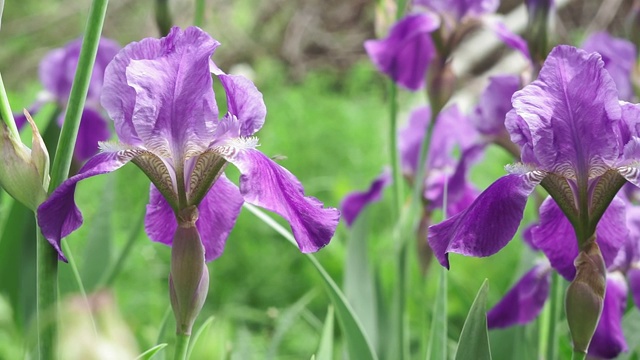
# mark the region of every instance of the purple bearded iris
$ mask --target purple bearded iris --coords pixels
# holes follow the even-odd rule
[[[185,30],[173,28],[167,37],[160,39],[149,38],[130,44],[120,51],[106,69],[101,103],[113,120],[120,144],[102,144],[102,152],[90,159],[77,174],[63,183],[38,209],[38,221],[44,235],[64,260],[60,245],[61,239],[82,225],[82,217],[74,201],[75,183],[89,177],[114,171],[132,160],[152,181],[145,225],[147,233],[152,240],[171,245],[179,223],[193,221],[202,240],[206,260],[210,261],[221,255],[226,239],[234,225],[244,200],[279,214],[290,223],[301,252],[313,252],[328,244],[333,235],[339,219],[339,211],[324,207],[317,199],[304,196],[302,185],[293,175],[256,149],[257,139],[251,136],[262,127],[267,112],[261,94],[252,82],[245,77],[223,74],[210,59],[219,43],[197,27],[190,27]],[[228,113],[219,119],[212,84],[212,72],[217,76],[226,92]],[[241,172],[239,190],[222,172],[228,162],[233,163]]]
[[[441,264],[449,268],[448,252],[472,256],[489,256],[503,248],[514,236],[522,219],[527,198],[538,184],[542,185],[556,201],[540,208],[541,222],[567,221],[572,227],[578,242],[572,249],[554,241],[555,237],[548,237],[549,251],[563,256],[561,263],[573,263],[578,248],[594,241],[597,225],[622,185],[628,181],[638,186],[640,172],[636,166],[640,153],[640,138],[635,124],[640,121],[640,110],[636,105],[619,103],[615,86],[599,55],[568,46],[558,46],[549,55],[537,80],[514,94],[512,100],[513,108],[507,115],[505,124],[513,142],[520,147],[522,164],[508,167],[510,174],[499,179],[481,194],[466,210],[447,220],[430,228],[428,240]],[[599,233],[597,237],[605,263],[610,264],[624,241],[617,236],[606,236]],[[602,234],[614,234],[621,223],[624,228],[624,210],[620,213],[614,203],[613,220],[601,222]],[[573,274],[567,269],[563,275],[571,278]]]
[[[80,162],[84,162],[99,151],[99,142],[108,140],[111,135],[107,120],[101,115],[102,109],[99,103],[100,94],[102,90],[105,68],[121,48],[115,41],[101,37],[98,47],[95,63],[91,77],[85,105],[82,115],[74,152],[75,159]],[[46,91],[40,93],[37,100],[29,107],[29,111],[33,116],[46,103],[51,101],[56,102],[59,108],[64,110],[68,101],[77,66],[82,43],[82,39],[77,39],[60,48],[55,49],[46,54],[39,66],[39,78]],[[26,117],[21,114],[15,116],[18,129],[26,123]],[[63,110],[58,118],[58,124],[62,126],[65,114]]]

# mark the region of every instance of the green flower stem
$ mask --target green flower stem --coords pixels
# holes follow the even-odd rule
[[[543,324],[542,334],[544,343],[541,347],[541,350],[546,349],[546,356],[543,358],[550,359],[555,359],[557,351],[556,327],[563,302],[563,287],[562,280],[556,272],[553,272],[552,279],[550,299],[550,304],[547,318]]]
[[[57,359],[55,348],[57,337],[57,306],[58,262],[57,253],[44,237],[38,227],[37,230],[36,242],[37,262],[37,299],[36,318],[38,333],[38,359],[44,360]]]
[[[403,181],[399,163],[399,156],[397,148],[397,115],[398,111],[397,100],[397,87],[391,79],[389,88],[390,98],[390,153],[393,181],[393,201],[395,218],[397,219],[401,212],[402,206],[402,187]]]
[[[156,18],[156,23],[159,31],[162,36],[166,36],[169,32],[173,23],[171,18],[171,14],[169,9],[168,0],[156,0],[155,12]]]
[[[1,75],[0,76],[0,116],[11,132],[19,138],[18,133],[19,133],[15,123],[8,99],[8,97],[3,82]]]
[[[572,355],[572,360],[585,360],[586,358],[586,354],[581,352],[574,351]]]
[[[176,334],[176,346],[174,356],[174,360],[186,360],[187,358],[186,356],[187,354],[190,335],[182,334]]]
[[[68,103],[67,109],[56,152],[51,172],[51,179],[49,189],[50,193],[60,185],[68,176],[82,112],[84,106],[106,12],[108,0],[94,0],[91,6],[77,68]],[[38,228],[37,233],[37,258],[38,262],[37,277],[37,288],[38,346],[40,359],[56,359],[54,348],[57,332],[57,276],[58,256],[56,251],[44,238]],[[51,320],[43,327],[46,318]],[[46,317],[45,314],[52,314]]]
[[[202,27],[204,22],[205,4],[205,0],[196,0],[195,3],[194,24],[194,25],[198,27]]]

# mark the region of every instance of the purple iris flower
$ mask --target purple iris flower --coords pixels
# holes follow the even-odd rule
[[[578,244],[569,249],[556,239],[574,233],[580,244],[592,241],[599,223],[597,240],[606,264],[610,264],[624,241],[617,232],[624,227],[624,209],[611,202],[617,192],[626,181],[639,185],[637,161],[640,156],[640,140],[636,125],[640,120],[640,108],[636,105],[618,102],[615,84],[606,70],[600,55],[568,46],[558,46],[549,55],[537,80],[514,94],[512,100],[513,108],[507,115],[505,124],[513,142],[520,147],[522,164],[508,167],[510,174],[499,179],[486,189],[467,209],[447,220],[430,228],[428,240],[440,263],[448,269],[450,252],[471,256],[489,256],[503,248],[513,237],[519,226],[527,199],[537,185],[541,184],[555,200],[540,208],[541,221],[560,225],[564,218],[572,231],[549,233],[545,243],[537,245],[549,256],[552,265],[568,278],[572,278],[575,270],[559,265],[573,262],[577,254]],[[611,215],[602,217],[609,206]]]
[[[489,78],[489,83],[481,95],[477,105],[470,114],[470,118],[476,130],[490,141],[497,141],[502,138],[506,141],[510,142],[509,135],[505,126],[505,118],[507,113],[512,109],[511,98],[514,93],[521,88],[521,80],[519,76],[513,75],[498,75]]]
[[[435,14],[429,13],[408,14],[392,27],[387,37],[383,39],[365,41],[364,46],[371,60],[380,71],[390,77],[393,81],[409,90],[416,91],[424,87],[427,69],[436,54],[435,46],[431,37],[431,33],[439,28],[440,20]]]
[[[197,207],[198,218],[195,225],[202,240],[206,260],[210,261],[221,255],[226,239],[234,225],[244,200],[281,215],[289,222],[301,252],[313,252],[328,244],[333,235],[339,219],[339,210],[324,207],[316,198],[305,197],[302,185],[291,173],[257,150],[257,138],[252,136],[264,125],[266,110],[262,95],[251,81],[241,76],[223,74],[210,59],[219,43],[199,28],[190,27],[183,31],[175,26],[166,37],[161,39],[148,38],[126,45],[106,68],[101,103],[113,120],[120,143],[102,143],[102,152],[91,158],[76,175],[64,182],[38,209],[38,221],[44,235],[64,260],[59,241],[81,225],[82,217],[74,201],[76,183],[91,176],[112,172],[132,160],[152,181],[145,226],[151,240],[171,245],[178,225],[176,217]],[[212,71],[225,89],[228,112],[220,119],[212,85]],[[240,170],[239,188],[226,178],[223,171],[229,161]]]
[[[623,100],[631,100],[634,94],[633,87],[631,80],[633,70],[636,60],[636,48],[633,43],[625,39],[614,37],[605,32],[597,32],[590,35],[583,43],[582,48],[589,52],[597,52],[601,55],[605,65],[605,69],[609,72],[617,87],[619,98]]]
[[[390,169],[385,169],[371,184],[368,190],[360,192],[358,191],[348,194],[343,200],[340,208],[345,221],[348,226],[352,226],[359,214],[371,203],[381,199],[383,190],[392,183],[392,177]]]
[[[85,105],[82,115],[74,152],[75,159],[80,162],[84,162],[99,151],[99,142],[108,140],[111,134],[107,120],[103,118],[99,99],[103,84],[104,73],[108,64],[120,50],[120,46],[113,40],[101,38],[98,47],[95,63],[91,77]],[[39,94],[37,100],[30,107],[29,111],[32,115],[39,111],[44,104],[51,101],[56,102],[59,108],[63,110],[58,118],[58,124],[62,126],[65,114],[64,109],[68,101],[79,58],[82,42],[81,38],[69,43],[62,48],[55,49],[46,54],[39,66],[39,78],[44,87],[45,91]],[[26,121],[24,115],[16,115],[16,123],[19,129]]]

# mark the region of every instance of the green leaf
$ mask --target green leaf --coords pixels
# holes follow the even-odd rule
[[[190,359],[191,357],[192,352],[195,346],[195,345],[203,333],[208,330],[211,326],[213,322],[214,318],[214,316],[209,316],[203,323],[194,334],[192,337],[188,347],[186,359]]]
[[[489,342],[486,314],[486,307],[488,291],[488,281],[486,278],[475,298],[463,327],[458,344],[455,360],[491,360],[491,354]]]
[[[292,328],[293,325],[296,320],[305,309],[308,304],[313,298],[316,295],[312,292],[306,294],[295,303],[283,312],[281,316],[279,316],[268,352],[267,359],[275,359],[277,356],[279,346],[285,333]]]
[[[323,329],[321,338],[317,353],[314,357],[317,360],[333,360],[333,347],[334,325],[334,311],[332,306],[329,305]]]
[[[447,360],[448,341],[447,332],[447,269],[443,267],[440,267],[440,279],[433,310],[432,319],[428,343],[428,348],[426,356],[426,360]]]
[[[343,333],[346,339],[347,346],[347,350],[350,359],[367,360],[373,360],[378,358],[374,351],[364,332],[362,325],[342,292],[324,268],[312,254],[307,254],[306,256],[320,274],[325,283],[328,295],[334,305],[337,317]],[[284,237],[284,238],[297,247],[295,240],[292,234],[261,210],[245,202],[244,207],[255,215],[266,224]]]
[[[135,360],[147,360],[151,359],[159,352],[164,349],[167,345],[167,343],[163,343],[155,346],[149,349],[134,359]]]
[[[112,177],[107,177],[100,198],[100,206],[97,213],[92,219],[87,243],[84,251],[82,271],[82,282],[87,290],[95,289],[104,274],[106,269],[109,269],[112,257],[113,233],[111,223],[114,207],[115,179]]]
[[[368,210],[366,208],[355,222],[351,230],[351,235],[347,245],[344,275],[344,290],[346,298],[353,308],[356,314],[361,321],[366,334],[374,349],[378,349],[379,330],[378,308],[374,275],[368,256],[368,244],[367,240],[368,236],[369,222]]]
[[[634,306],[623,318],[622,325],[623,331],[626,337],[627,343],[629,346],[629,352],[621,353],[617,359],[622,360],[627,360],[632,359],[632,356],[640,351],[640,346],[637,345],[640,344],[640,312]]]

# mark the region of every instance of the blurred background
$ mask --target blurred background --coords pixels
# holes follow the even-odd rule
[[[365,189],[388,162],[387,81],[373,68],[364,51],[363,41],[376,37],[374,0],[305,0],[231,1],[207,0],[203,28],[221,43],[213,58],[225,72],[249,74],[263,94],[268,111],[265,127],[258,133],[263,153],[284,158],[279,162],[299,178],[306,192],[335,208],[349,191]],[[131,163],[113,174],[86,180],[78,188],[77,201],[85,217],[84,227],[67,238],[90,300],[90,309],[78,297],[79,291],[70,268],[61,262],[60,291],[66,315],[62,336],[62,348],[86,351],[74,358],[101,358],[91,354],[92,349],[84,349],[81,334],[93,327],[84,314],[92,310],[107,349],[114,354],[136,354],[173,335],[167,285],[170,249],[147,240],[141,221],[148,198],[149,180]],[[193,359],[308,359],[316,351],[328,303],[320,277],[303,255],[249,212],[243,211],[229,238],[223,256],[208,265],[211,276],[209,295],[198,324],[213,316],[212,326],[195,347]],[[32,104],[42,87],[38,80],[38,63],[47,52],[79,37],[84,28],[90,1],[6,0],[0,35],[0,67],[15,113]],[[35,338],[33,316],[35,289],[33,219],[27,210],[6,200],[4,196],[0,208],[0,360],[21,358],[23,343],[32,344]],[[500,299],[518,275],[522,243],[514,240],[507,248],[487,260],[453,256],[457,271],[450,273],[449,336],[457,339],[467,312],[483,279],[490,278],[490,306]],[[606,28],[621,36],[625,17],[631,6],[632,0],[572,1],[560,10],[555,25],[557,42],[578,43],[588,32]],[[152,0],[111,0],[102,34],[124,45],[143,38],[159,36]],[[392,251],[389,195],[371,209],[370,256],[382,269],[394,267],[391,259],[384,255]],[[410,280],[410,323],[416,327],[429,321],[432,304],[420,302],[435,290],[435,281],[423,280],[416,271]],[[341,224],[332,243],[316,255],[339,285],[342,281],[348,230]],[[509,155],[495,147],[486,158],[492,161],[474,169],[471,177],[481,190],[503,173],[503,166],[511,161]],[[174,24],[185,28],[193,22],[194,1],[168,0]],[[510,51],[502,48],[486,58],[473,60],[467,79],[480,75]],[[424,103],[423,94],[400,94],[401,122],[415,104]],[[116,278],[107,278],[118,256],[129,245],[129,254]],[[503,0],[499,12],[504,15],[523,5],[521,1]],[[50,106],[37,115],[38,123],[54,111]],[[422,334],[412,333],[412,344],[418,346]],[[383,270],[382,283],[388,286],[392,280]],[[235,181],[238,175],[229,168],[227,174]],[[166,330],[160,327],[168,315]]]

